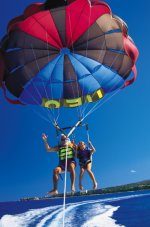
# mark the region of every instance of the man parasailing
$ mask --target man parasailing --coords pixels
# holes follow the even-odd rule
[[[59,158],[59,163],[57,167],[53,170],[53,189],[47,193],[55,195],[58,194],[58,182],[59,174],[63,173],[65,171],[66,163],[67,165],[67,171],[71,172],[70,173],[71,183],[71,191],[74,192],[75,192],[75,169],[76,165],[75,156],[75,152],[74,150],[76,145],[75,145],[73,141],[71,143],[70,141],[66,136],[65,134],[61,134],[61,138],[60,143],[58,146],[50,147],[47,141],[48,137],[47,135],[43,134],[42,133],[42,138],[44,142],[46,150],[49,152],[58,152]],[[67,158],[67,163],[66,160],[66,156]]]

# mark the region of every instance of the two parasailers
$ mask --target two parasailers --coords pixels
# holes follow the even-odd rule
[[[87,145],[82,141],[81,140],[77,146],[74,141],[74,140],[70,141],[69,138],[67,138],[65,134],[61,134],[61,137],[59,145],[52,147],[50,147],[47,140],[48,140],[48,136],[44,134],[42,134],[42,138],[44,142],[46,150],[49,152],[58,152],[59,160],[58,166],[54,168],[53,173],[53,189],[47,193],[52,194],[58,194],[58,183],[59,175],[65,171],[65,166],[67,166],[67,171],[71,172],[70,173],[71,185],[71,191],[75,193],[75,179],[76,175],[75,171],[76,163],[75,157],[79,159],[80,170],[79,181],[79,186],[80,190],[83,190],[82,181],[85,170],[87,171],[90,177],[93,182],[93,189],[95,190],[97,187],[97,183],[93,173],[91,169],[92,165],[92,155],[95,151],[95,149],[90,141],[89,142],[89,146],[85,146]]]

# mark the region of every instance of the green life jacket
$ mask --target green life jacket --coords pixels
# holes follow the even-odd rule
[[[67,152],[67,159],[75,158],[74,157],[74,149],[71,147],[65,148],[67,147],[60,147],[58,154],[59,156],[59,160],[62,161],[66,159],[66,150]]]

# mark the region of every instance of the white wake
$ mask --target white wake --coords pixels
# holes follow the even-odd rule
[[[145,194],[141,194],[139,195],[134,195],[103,199],[90,200],[79,202],[74,203],[70,203],[66,205],[65,214],[65,227],[72,227],[70,226],[79,227],[115,227],[119,226],[124,227],[124,226],[120,224],[116,224],[116,220],[113,219],[113,213],[120,208],[115,206],[104,204],[107,202],[109,202],[129,199],[137,197],[145,196]],[[32,209],[26,212],[20,214],[12,215],[4,215],[0,220],[0,227],[28,227],[32,226],[39,227],[62,227],[63,208],[62,204],[57,206],[55,206],[37,209]]]

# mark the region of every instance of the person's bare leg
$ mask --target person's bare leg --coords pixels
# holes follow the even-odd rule
[[[75,171],[75,165],[76,164],[72,163],[71,162],[69,170],[70,172],[71,186],[71,191],[74,192],[75,192],[75,176],[76,178]]]
[[[58,181],[59,175],[62,171],[60,167],[56,167],[53,172],[53,190],[49,191],[48,194],[53,194],[54,195],[58,194]]]
[[[79,186],[80,190],[83,190],[82,181],[84,173],[84,171],[85,171],[83,167],[80,167],[80,171],[79,180]]]
[[[93,188],[94,190],[97,189],[97,184],[96,180],[92,171],[91,172],[92,163],[88,163],[87,166],[86,170],[87,170],[88,173],[93,182]]]

